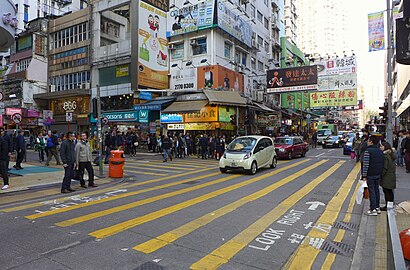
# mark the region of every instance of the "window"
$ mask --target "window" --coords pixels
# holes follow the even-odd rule
[[[269,43],[265,41],[264,43],[264,47],[266,52],[269,52]]]
[[[264,66],[263,62],[259,61],[258,62],[258,69],[259,71],[263,71],[264,70]]]
[[[224,57],[230,59],[231,59],[231,57],[232,45],[228,43],[225,43],[224,48]]]
[[[171,57],[173,60],[176,59],[183,59],[184,55],[184,44],[182,43],[178,44],[176,44],[174,45],[174,49],[172,50],[171,51]]]
[[[20,60],[17,64],[16,71],[19,72],[23,71],[27,69],[31,61],[31,57],[30,59],[26,59]]]
[[[252,18],[255,18],[256,14],[255,16],[256,12],[255,14],[256,10],[254,5],[251,5],[250,8],[250,13]]]
[[[24,5],[24,22],[28,22],[29,20],[29,6],[25,4]]]
[[[265,16],[264,21],[264,27],[267,29],[269,29],[269,21]]]
[[[242,53],[242,65],[246,66],[247,64],[247,54],[243,52]]]
[[[81,72],[70,74],[58,76],[51,78],[50,79],[51,83],[55,85],[56,87],[56,91],[61,91],[71,89],[76,89],[80,88],[82,83],[86,83],[90,82],[90,72],[88,71],[84,71],[86,72]]]
[[[263,23],[263,16],[261,12],[259,11],[257,11],[257,18],[259,22]]]
[[[241,53],[237,51],[235,51],[235,58],[234,59],[235,63],[239,64],[241,61]]]
[[[207,47],[206,38],[201,38],[196,40],[196,45],[194,45],[192,46],[193,50],[193,55],[207,54]]]
[[[257,37],[257,41],[260,46],[263,46],[263,38],[262,37],[258,35]]]
[[[251,57],[251,67],[254,71],[256,68],[256,63],[255,58]]]

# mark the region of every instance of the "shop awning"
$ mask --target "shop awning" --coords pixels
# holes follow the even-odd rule
[[[214,105],[238,106],[245,107],[246,107],[247,103],[246,104],[246,99],[241,96],[238,92],[232,91],[223,91],[207,90],[203,90],[203,92],[209,100],[209,104]]]
[[[51,92],[36,94],[32,95],[34,99],[45,100],[50,100],[64,98],[80,96],[91,96],[91,90],[87,89],[76,89],[74,90],[68,90]]]
[[[284,114],[290,116],[302,116],[302,115],[296,112],[291,109],[283,109],[281,110],[282,114]]]
[[[194,100],[192,101],[182,101],[174,102],[167,107],[167,108],[161,111],[164,113],[182,113],[195,112],[199,112],[204,106],[208,104],[208,100]]]
[[[279,112],[275,110],[271,108],[270,108],[265,105],[261,103],[259,103],[253,102],[252,105],[255,105],[258,109],[259,107],[260,111],[268,113],[277,113]]]
[[[170,97],[172,98],[167,97],[169,98],[158,98],[154,100],[148,102],[135,105],[134,104],[134,109],[137,110],[160,110],[167,107],[169,105],[175,100],[175,97]]]

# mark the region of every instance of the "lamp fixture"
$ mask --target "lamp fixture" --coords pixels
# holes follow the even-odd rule
[[[171,65],[172,68],[176,67],[181,70],[181,68],[177,65],[179,64],[175,63]]]
[[[190,5],[188,4],[192,5],[192,3],[188,0],[186,0],[183,5]]]
[[[207,63],[205,64],[210,65],[207,60],[208,59],[203,59],[199,62],[202,64]]]
[[[192,60],[188,60],[190,61],[186,62],[186,66],[193,66],[195,69],[196,67],[192,62]]]

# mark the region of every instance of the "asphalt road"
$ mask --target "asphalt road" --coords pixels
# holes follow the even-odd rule
[[[37,191],[38,196],[28,193],[10,195],[16,197],[13,203],[0,202],[0,261],[1,269],[173,269],[270,269],[349,269],[356,243],[362,208],[354,203],[359,167],[350,157],[342,155],[342,149],[324,149],[318,148],[309,150],[306,157],[280,161],[275,169],[266,168],[258,171],[254,176],[235,173],[220,174],[216,160],[204,160],[195,158],[175,159],[171,162],[163,163],[160,156],[141,156],[126,159],[126,177],[123,182],[75,192],[68,197],[61,194],[47,193],[47,190]],[[25,199],[25,194],[30,194],[30,199]]]

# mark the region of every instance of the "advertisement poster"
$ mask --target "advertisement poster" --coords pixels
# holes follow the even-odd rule
[[[323,60],[317,63],[318,71],[318,76],[329,75],[339,74],[344,73],[353,73],[357,72],[357,66],[356,57],[354,56],[349,56],[351,57],[346,57],[334,59]]]
[[[190,68],[188,69],[176,70],[172,72],[170,79],[170,89],[173,90],[197,90],[197,69],[195,68]]]
[[[334,75],[320,76],[318,78],[318,90],[320,91],[335,90],[343,90],[356,89],[357,87],[357,73],[347,73],[345,74]]]
[[[186,1],[184,0],[176,0],[172,8],[170,8],[167,27],[167,37],[170,37],[213,27],[214,23],[214,10],[215,0],[207,0],[201,1],[195,4],[191,4],[185,5]]]
[[[145,2],[155,7],[167,12],[169,9],[169,0],[142,0]]]
[[[139,12],[139,41],[138,52],[139,59],[138,68],[139,75],[138,80],[138,84],[143,87],[159,89],[164,89],[168,88],[168,44],[166,36],[166,22],[167,14],[159,9],[156,8],[143,2],[140,2]]]
[[[368,14],[368,29],[369,47],[369,51],[372,52],[373,51],[384,50],[385,46],[384,33],[384,13],[382,12],[378,12],[374,13]]]
[[[235,115],[235,110],[232,108],[219,106],[218,108],[219,116],[219,122],[231,122],[231,115]]]
[[[208,89],[225,90],[230,90],[237,91],[240,93],[244,93],[244,76],[239,73],[219,65],[214,65],[210,66],[198,67],[198,76],[197,85],[199,90],[204,88]]]
[[[199,111],[201,112],[190,113],[186,113],[184,119],[185,117],[185,123],[205,122],[214,122],[218,121],[218,109],[217,107],[205,106]]]
[[[217,14],[218,18],[218,26],[225,31],[234,37],[238,40],[244,43],[250,47],[252,46],[252,31],[249,23],[244,20],[248,18],[245,16],[240,16],[241,12],[232,4],[227,1],[218,1],[218,10]]]
[[[310,93],[310,107],[318,107],[339,106],[356,106],[358,103],[357,94],[357,90],[342,90],[338,91],[315,92]]]
[[[267,75],[267,93],[279,93],[284,92],[295,91],[316,90],[317,88],[318,72],[317,65],[311,66],[306,66],[286,68],[282,69],[268,70]]]

